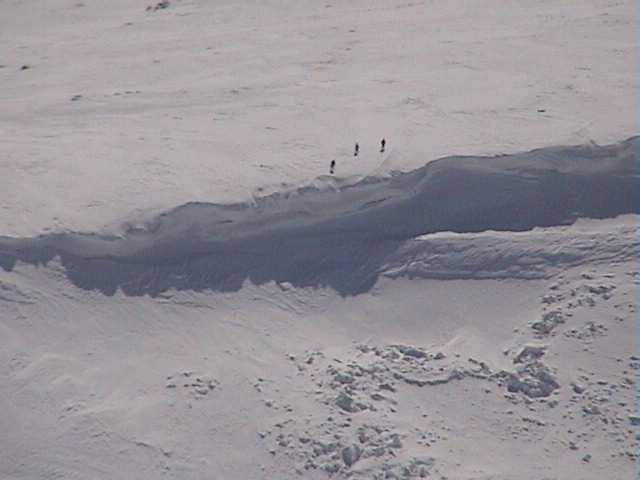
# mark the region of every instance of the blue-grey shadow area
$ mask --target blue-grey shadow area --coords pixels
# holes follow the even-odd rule
[[[129,229],[123,236],[111,237],[88,233],[58,233],[29,238],[0,237],[0,267],[10,272],[19,261],[41,266],[59,256],[69,279],[78,287],[112,295],[119,289],[127,295],[157,295],[169,289],[236,291],[248,280],[258,285],[269,281],[286,282],[298,287],[331,287],[344,296],[366,292],[374,285],[385,262],[409,238],[438,231],[473,232],[488,230],[518,231],[573,223],[578,217],[603,218],[640,211],[638,159],[639,136],[608,146],[589,145],[545,148],[517,154],[488,157],[448,157],[428,163],[422,168],[384,178],[366,178],[352,185],[327,177],[317,179],[314,186],[279,192],[247,203],[225,204],[190,203],[165,212],[141,228]]]

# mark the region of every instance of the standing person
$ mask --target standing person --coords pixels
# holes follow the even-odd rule
[[[381,146],[380,153],[383,153],[385,150],[386,141],[384,137],[381,141]]]
[[[330,166],[330,174],[333,175],[335,170],[336,162],[335,160],[332,160]]]
[[[357,142],[355,143],[354,156],[358,156],[359,152],[359,145]]]

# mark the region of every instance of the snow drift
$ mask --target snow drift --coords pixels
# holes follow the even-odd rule
[[[433,247],[430,242],[406,243],[418,236],[438,232],[525,231],[533,228],[570,224],[580,217],[603,218],[640,211],[640,185],[636,162],[640,136],[622,142],[606,146],[590,145],[546,148],[518,154],[492,157],[448,157],[430,163],[421,168],[386,178],[365,178],[352,185],[329,177],[319,179],[315,185],[262,197],[251,202],[225,205],[190,203],[164,213],[141,228],[128,228],[123,236],[108,236],[92,233],[58,233],[29,238],[0,237],[0,266],[11,271],[18,261],[41,265],[59,256],[69,279],[80,288],[95,289],[110,295],[121,289],[126,295],[156,295],[168,289],[236,291],[247,279],[258,285],[269,281],[288,282],[295,286],[330,286],[343,295],[360,294],[373,286],[386,263],[394,263],[396,272],[412,273],[398,266],[402,252],[414,252],[419,243],[422,253]],[[429,268],[423,268],[420,275],[429,276]]]

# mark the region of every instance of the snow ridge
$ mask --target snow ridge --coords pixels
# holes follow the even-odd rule
[[[353,295],[370,290],[381,273],[432,276],[443,278],[471,276],[478,269],[463,269],[470,256],[444,256],[455,261],[446,268],[424,261],[442,242],[421,241],[415,237],[438,232],[528,231],[536,227],[567,225],[582,217],[607,218],[628,213],[640,213],[640,180],[636,162],[640,136],[606,146],[589,145],[545,148],[517,154],[492,157],[447,157],[410,172],[395,174],[388,178],[365,178],[352,185],[329,177],[319,179],[311,186],[277,193],[245,203],[222,205],[191,202],[162,214],[141,228],[128,228],[122,236],[109,236],[92,233],[58,233],[29,238],[0,237],[0,266],[10,272],[18,261],[39,265],[59,257],[71,282],[82,288],[98,290],[111,296],[120,288],[126,295],[156,295],[169,289],[237,291],[247,279],[256,284],[274,281],[301,287],[330,286],[343,295]],[[575,261],[575,254],[539,258],[554,262]],[[418,254],[423,260],[419,270],[405,265]],[[464,244],[464,236],[452,241]]]

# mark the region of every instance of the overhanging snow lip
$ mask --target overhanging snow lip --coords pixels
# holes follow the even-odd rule
[[[369,179],[337,189],[305,188],[290,192],[280,192],[249,202],[225,205],[190,202],[158,215],[143,229],[128,230],[121,238],[90,233],[58,233],[29,238],[0,238],[0,267],[10,272],[18,261],[39,265],[59,256],[71,281],[78,286],[111,294],[120,289],[128,295],[156,295],[168,289],[218,290],[231,291],[239,289],[247,278],[256,284],[271,281],[288,282],[296,286],[329,286],[346,296],[365,292],[375,284],[382,264],[409,238],[442,231],[477,232],[488,230],[520,231],[572,223],[579,217],[605,218],[640,211],[638,155],[640,136],[616,144],[604,146],[589,145],[545,148],[517,154],[488,157],[446,157],[418,169],[387,178]]]

